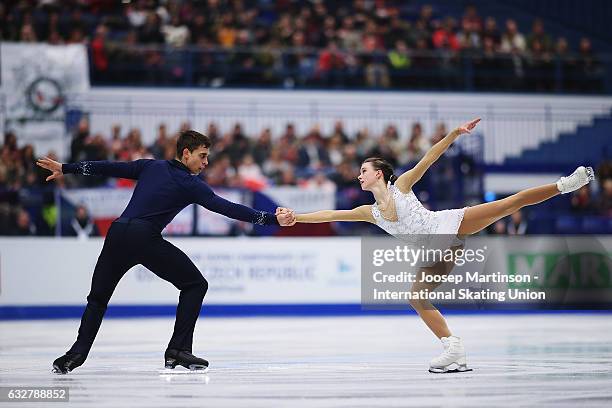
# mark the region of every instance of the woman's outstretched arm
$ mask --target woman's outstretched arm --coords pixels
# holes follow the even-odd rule
[[[303,223],[320,223],[338,221],[361,221],[375,223],[374,219],[371,212],[371,205],[363,205],[350,210],[324,210],[311,213],[301,214],[296,214],[296,222]]]
[[[477,118],[451,131],[441,140],[433,146],[431,148],[421,160],[411,169],[403,173],[398,179],[395,184],[400,190],[405,193],[411,190],[414,184],[418,182],[433,163],[435,163],[450,146],[460,135],[471,132],[481,119]]]

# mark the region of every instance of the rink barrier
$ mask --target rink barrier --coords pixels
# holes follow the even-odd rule
[[[362,276],[362,239],[358,237],[314,238],[173,238],[169,240],[185,252],[209,282],[209,290],[203,304],[202,316],[332,316],[378,314],[406,314],[412,311],[362,311],[362,282],[369,277]],[[612,282],[609,278],[612,265],[612,236],[571,237],[553,236],[535,236],[515,238],[499,237],[474,237],[466,244],[471,248],[487,248],[486,267],[491,273],[542,276],[542,283],[530,288],[550,287],[565,296],[551,297],[550,301],[569,302],[564,305],[530,304],[529,308],[520,306],[522,299],[505,303],[504,309],[488,303],[486,313],[538,312],[553,309],[603,309],[612,304]],[[81,315],[91,284],[91,276],[103,243],[103,239],[0,238],[0,319],[73,318]],[[171,316],[175,313],[178,293],[175,287],[159,278],[142,266],[136,266],[122,278],[111,300],[107,315],[116,317]],[[561,270],[556,265],[574,265],[572,275],[580,283],[571,294],[563,286],[553,287]],[[453,308],[443,301],[440,307],[453,313],[472,308],[464,313],[479,313],[486,306],[478,302]],[[561,263],[562,255],[571,249],[572,262]],[[507,283],[495,283],[495,290],[508,290]],[[594,277],[604,279],[599,287],[592,287]],[[575,298],[580,293],[589,295],[585,305],[584,298]],[[592,265],[601,266],[593,276]],[[474,267],[466,264],[455,271]],[[451,303],[457,303],[457,299],[447,299]]]
[[[322,317],[416,315],[413,310],[362,310],[360,304],[245,304],[241,305],[206,305],[202,307],[199,318],[263,317]],[[80,318],[86,306],[71,306],[55,305],[51,306],[0,306],[0,321],[14,320],[65,319],[75,319]],[[587,309],[575,310],[553,309],[533,309],[533,305],[523,304],[514,304],[511,309],[456,309],[451,307],[439,309],[445,314],[466,315],[499,314],[507,315],[520,314],[608,314],[612,313],[611,305],[606,309]],[[173,317],[176,312],[176,305],[110,305],[105,315],[106,318],[140,318]]]

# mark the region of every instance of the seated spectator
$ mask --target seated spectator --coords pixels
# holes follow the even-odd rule
[[[487,228],[488,233],[491,235],[506,235],[507,233],[506,222],[502,219],[503,220],[499,220],[496,222],[491,226]]]
[[[422,128],[420,123],[417,122],[413,124],[411,134],[406,147],[406,145],[399,149],[398,158],[398,162],[400,166],[405,166],[419,160],[426,154],[430,147],[429,143],[423,134]]]
[[[161,123],[158,127],[158,135],[155,141],[149,148],[150,153],[152,154],[155,159],[163,159],[164,155],[164,152],[169,141],[168,139],[167,128],[165,124]]]
[[[464,14],[461,21],[462,25],[468,24],[474,32],[479,33],[483,30],[482,18],[480,17],[476,8],[474,5],[468,5],[465,10]]]
[[[16,212],[16,216],[14,224],[10,235],[19,236],[32,236],[37,234],[37,230],[36,226],[32,221],[30,215],[27,211],[22,208],[18,208]]]
[[[395,44],[395,48],[388,53],[388,58],[391,69],[391,76],[394,85],[398,87],[405,87],[408,82],[409,69],[412,63],[408,48],[405,41],[401,40],[397,40]]]
[[[314,127],[304,139],[303,143],[298,152],[299,157],[298,158],[297,166],[303,168],[319,169],[329,165],[329,157],[321,142],[322,138],[319,132],[318,127]]]
[[[343,150],[343,144],[342,139],[340,135],[333,135],[328,141],[326,149],[327,154],[329,161],[332,166],[336,166],[341,163],[344,159]]]
[[[501,35],[497,27],[497,23],[494,17],[489,16],[485,20],[485,24],[484,28],[482,32],[482,37],[483,43],[487,38],[491,40],[494,49],[496,50],[500,47],[501,43]]]
[[[483,49],[479,51],[479,52],[474,59],[475,75],[475,84],[477,89],[486,89],[490,90],[499,89],[503,82],[501,79],[504,73],[504,62],[497,51],[493,38],[488,36],[483,39]]]
[[[601,64],[599,60],[595,55],[593,51],[590,39],[583,37],[580,41],[577,58],[577,63],[576,67],[577,71],[577,79],[580,79],[580,91],[593,92],[599,93],[603,90],[603,86],[602,82],[603,72]]]
[[[269,157],[272,147],[272,136],[271,129],[268,127],[263,129],[252,150],[253,157],[256,163],[261,167],[265,161]]]
[[[577,90],[577,85],[574,78],[576,74],[576,69],[577,63],[575,54],[570,49],[567,40],[563,37],[559,37],[555,45],[555,50],[554,57],[560,65],[561,83],[561,89],[565,91],[573,90]]]
[[[503,33],[501,41],[501,51],[505,53],[510,53],[514,50],[523,53],[526,49],[526,41],[524,36],[519,32],[518,27],[516,23],[513,19],[508,19],[506,22],[506,31]]]
[[[190,33],[189,29],[186,25],[182,23],[178,14],[172,15],[170,23],[162,26],[161,31],[164,36],[166,44],[175,48],[181,48],[185,46],[189,41],[190,37]]]
[[[612,217],[612,178],[607,178],[602,182],[602,186],[600,198],[598,199],[597,206],[598,212],[602,215],[609,217]]]
[[[457,41],[459,42],[461,50],[465,53],[468,53],[469,55],[473,54],[482,47],[482,41],[480,33],[479,25],[470,19],[464,19],[462,22],[462,29],[457,35]]]
[[[444,21],[443,25],[433,33],[432,41],[434,48],[450,50],[454,51],[458,51],[461,47],[460,43],[455,32],[456,23],[455,19],[451,17],[447,17]]]
[[[146,14],[146,18],[144,24],[140,28],[138,34],[138,38],[140,43],[145,44],[160,44],[164,43],[164,37],[161,32],[160,23],[160,18],[154,11],[150,11]]]
[[[266,185],[266,181],[264,176],[259,166],[254,160],[252,155],[246,154],[243,158],[237,169],[237,173],[241,180],[243,185],[248,188],[256,190],[261,188]]]
[[[531,49],[527,52],[525,60],[525,65],[527,72],[527,78],[529,89],[540,91],[552,91],[553,87],[554,70],[551,54],[546,50],[541,42],[537,39],[534,39],[531,45]]]
[[[341,140],[342,143],[346,143],[349,141],[349,137],[344,129],[344,125],[342,121],[341,120],[337,120],[334,124],[334,128],[331,135],[330,134],[330,138],[334,136],[339,136]]]
[[[523,216],[522,210],[518,210],[510,216],[510,221],[507,225],[507,231],[508,235],[524,235],[528,233],[528,224],[527,220]]]
[[[90,217],[87,208],[83,205],[78,205],[74,216],[64,230],[66,236],[75,236],[82,240],[91,237],[95,237],[100,235],[98,228],[95,223]]]
[[[572,192],[571,203],[571,211],[578,213],[592,213],[595,208],[591,196],[590,186],[588,184],[573,193]]]
[[[314,176],[308,179],[303,185],[303,187],[315,189],[319,191],[329,192],[336,193],[336,187],[335,183],[330,180],[323,172],[317,172]]]
[[[552,48],[552,41],[550,36],[544,30],[544,25],[541,19],[538,18],[533,21],[532,31],[527,38],[527,47],[533,51],[535,41],[539,42],[541,47],[544,52],[549,52]]]

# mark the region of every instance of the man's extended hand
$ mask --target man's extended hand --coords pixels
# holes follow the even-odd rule
[[[46,181],[50,181],[57,178],[61,177],[63,173],[62,170],[62,164],[54,160],[53,160],[48,157],[44,157],[44,158],[37,160],[37,165],[52,172],[52,174],[46,178]]]
[[[280,225],[283,226],[291,226],[295,224],[296,223],[296,219],[294,211],[283,207],[278,207],[276,210],[275,214]]]

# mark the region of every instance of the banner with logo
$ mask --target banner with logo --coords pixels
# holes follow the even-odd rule
[[[335,188],[329,190],[314,188],[298,188],[291,186],[277,186],[264,189],[262,193],[268,196],[277,205],[293,209],[299,213],[305,213],[335,208]]]
[[[89,189],[74,189],[61,191],[62,198],[72,207],[82,205],[86,207],[90,215],[96,222],[103,234],[115,218],[119,217],[127,206],[134,190],[130,188],[91,188]],[[169,235],[191,235],[194,231],[195,218],[197,215],[197,224],[195,228],[196,233],[202,235],[234,235],[248,233],[250,226],[238,226],[239,222],[219,214],[210,211],[200,206],[190,205],[181,211],[171,222],[163,232]],[[235,203],[250,205],[245,203],[244,194],[241,190],[221,189],[215,189],[215,193],[224,198]]]
[[[204,304],[238,305],[242,304],[331,303],[355,303],[359,301],[360,270],[359,245],[358,238],[185,238],[171,238],[171,242],[187,254],[209,282],[209,290]],[[82,305],[90,288],[92,274],[104,241],[99,238],[82,241],[70,238],[55,239],[51,238],[0,238],[1,283],[0,288],[0,307],[10,305]],[[138,264],[124,276],[113,295],[110,305],[176,304],[178,290]]]
[[[64,104],[66,95],[72,93],[80,93],[88,91],[90,87],[87,51],[83,45],[54,46],[45,44],[1,43],[0,47],[2,88],[6,96],[7,114],[7,120],[64,120]]]
[[[249,232],[251,225],[245,225],[239,221],[232,219],[211,211],[199,205],[197,206],[197,233],[201,235],[239,235]],[[225,199],[234,203],[250,206],[245,200],[245,195],[241,190],[221,189],[215,189],[216,194]]]

